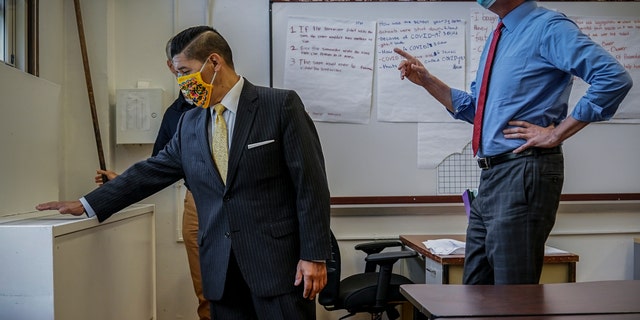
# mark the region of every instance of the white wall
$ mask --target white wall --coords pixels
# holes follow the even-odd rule
[[[212,24],[225,38],[229,43],[233,51],[235,68],[238,74],[243,76],[256,85],[269,86],[269,72],[270,68],[269,61],[269,1],[265,0],[260,1],[252,0],[214,0],[211,9]]]
[[[175,81],[165,68],[164,45],[170,36],[187,26],[201,24],[209,19],[231,44],[237,71],[256,85],[269,85],[269,22],[268,1],[244,0],[185,1],[173,0],[82,0],[83,17],[102,137],[108,167],[121,172],[134,162],[146,158],[151,152],[151,145],[114,146],[112,117],[115,89],[134,88],[138,80],[151,81],[151,86],[164,89],[164,103],[167,107],[176,94]],[[62,86],[63,99],[60,180],[60,193],[62,199],[76,199],[94,188],[93,177],[98,163],[75,23],[73,1],[65,0],[41,1],[41,76]],[[612,204],[563,207],[549,244],[581,255],[577,273],[577,280],[632,279],[632,238],[640,236],[640,209],[637,204],[631,207]],[[341,241],[343,253],[343,276],[362,270],[362,256],[352,250],[354,243],[379,238],[392,238],[402,234],[434,233],[439,234],[464,233],[465,222],[463,213],[441,206],[411,208],[404,207],[376,208],[335,208],[331,226]],[[176,241],[179,220],[176,213],[182,205],[180,191],[172,186],[142,202],[156,204],[157,272],[157,319],[191,319],[195,317],[195,297],[192,290],[183,245]],[[321,312],[320,319],[336,319],[343,312]],[[34,203],[50,199],[34,199]],[[24,128],[31,124],[24,120]]]
[[[60,102],[60,86],[44,79],[23,72],[8,65],[0,64],[0,78],[3,79],[0,92],[4,104],[3,114],[0,118],[0,149],[2,153],[0,157],[0,176],[3,181],[0,185],[0,216],[35,211],[32,194],[55,198],[58,194],[58,183],[59,147],[58,149]],[[25,124],[29,124],[26,131]]]

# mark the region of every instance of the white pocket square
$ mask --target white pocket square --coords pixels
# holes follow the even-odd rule
[[[258,147],[269,144],[275,142],[275,140],[265,140],[260,142],[249,144],[247,146],[248,149],[250,149]]]

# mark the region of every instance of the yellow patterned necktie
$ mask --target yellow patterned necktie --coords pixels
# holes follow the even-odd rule
[[[226,109],[224,105],[218,104],[213,107],[216,113],[215,124],[215,129],[213,134],[212,143],[213,155],[214,161],[224,183],[226,183],[228,164],[228,136],[226,123],[223,117],[223,113]]]

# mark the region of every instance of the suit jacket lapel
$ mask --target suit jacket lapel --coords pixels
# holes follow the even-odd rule
[[[239,162],[246,148],[248,136],[254,122],[256,114],[258,96],[255,86],[245,79],[245,82],[239,100],[232,140],[231,149],[229,152],[229,157],[227,181],[227,186],[234,182],[233,181],[237,171]]]

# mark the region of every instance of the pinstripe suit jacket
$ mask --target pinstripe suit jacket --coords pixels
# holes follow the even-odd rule
[[[230,254],[232,247],[240,269],[253,293],[259,296],[273,296],[293,291],[297,260],[323,260],[330,257],[329,205],[330,199],[321,146],[314,124],[305,112],[301,99],[294,91],[254,86],[246,80],[239,101],[229,158],[227,182],[225,187],[214,164],[210,148],[208,128],[211,117],[209,110],[196,108],[184,114],[178,126],[176,134],[166,148],[156,156],[135,164],[121,175],[85,196],[101,221],[127,206],[143,199],[182,178],[188,183],[195,199],[199,221],[198,237],[204,296],[211,301],[222,297]],[[251,144],[273,140],[273,142],[249,148]]]

